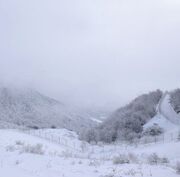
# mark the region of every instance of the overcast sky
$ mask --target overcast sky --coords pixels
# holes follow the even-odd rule
[[[0,0],[0,81],[3,83],[11,83],[35,88],[50,96],[52,96],[69,103],[80,105],[120,105],[126,103],[139,94],[159,88],[163,90],[179,87],[180,79],[180,0],[70,0]]]

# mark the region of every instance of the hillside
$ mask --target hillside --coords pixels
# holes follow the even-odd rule
[[[85,134],[84,132],[80,138],[84,139],[87,141],[101,141],[110,143],[114,141],[121,140],[131,141],[136,138],[140,138],[142,131],[143,133],[143,125],[144,125],[156,115],[156,108],[162,96],[162,92],[159,90],[146,94],[144,94],[140,96],[135,99],[130,103],[114,112],[111,116],[100,125],[98,127],[88,130]]]
[[[150,92],[149,94],[144,94],[140,96],[135,99],[129,104],[119,109],[113,113],[110,117],[97,127],[90,129],[81,135],[80,138],[85,140],[89,142],[93,141],[97,142],[100,141],[110,143],[117,141],[142,142],[140,141],[157,141],[157,138],[163,142],[166,135],[170,139],[174,138],[177,139],[179,135],[180,123],[180,117],[179,113],[180,103],[180,89],[175,89],[174,91],[168,92],[163,93],[158,90],[154,92]]]
[[[31,89],[8,88],[2,87],[0,90],[0,128],[15,128],[19,127],[42,128],[51,128],[49,127],[66,128],[72,130],[78,130],[85,127],[90,126],[93,124],[90,120],[84,118],[76,114],[70,112],[66,106],[58,101],[43,95],[36,91]]]

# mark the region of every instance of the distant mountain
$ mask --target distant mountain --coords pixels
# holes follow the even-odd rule
[[[88,119],[86,119],[74,113],[69,111],[67,107],[62,103],[56,100],[43,95],[35,90],[29,89],[9,88],[5,87],[1,87],[0,90],[0,128],[13,128],[20,127],[25,126],[23,127],[38,128],[51,128],[49,127],[65,128],[76,131],[91,125],[94,123]]]

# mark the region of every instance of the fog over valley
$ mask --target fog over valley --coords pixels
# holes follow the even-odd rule
[[[158,89],[165,90],[173,89],[179,87],[179,80],[177,76],[180,75],[179,67],[180,63],[179,59],[180,55],[179,47],[180,43],[180,12],[179,8],[180,4],[179,0],[156,0],[148,1],[140,0],[136,1],[126,0],[116,0],[110,1],[106,0],[92,1],[89,0],[85,1],[81,0],[75,1],[71,0],[63,1],[53,0],[50,4],[48,0],[38,1],[33,0],[28,2],[21,0],[14,1],[8,0],[0,0],[0,20],[1,24],[0,33],[0,80],[3,85],[14,85],[22,87],[34,88],[44,94],[59,100],[69,105],[84,107],[112,107],[111,110],[128,103],[135,97],[143,93]]]

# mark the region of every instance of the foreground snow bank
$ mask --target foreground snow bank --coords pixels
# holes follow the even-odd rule
[[[76,133],[65,130],[50,130],[39,130],[32,132],[20,132],[16,130],[0,130],[0,177],[78,177],[82,176],[89,177],[141,177],[143,176],[148,177],[152,176],[153,177],[177,177],[179,176],[171,166],[172,164],[163,165],[159,164],[155,165],[151,165],[146,162],[146,157],[152,153],[168,157],[170,161],[175,163],[180,157],[180,156],[176,154],[180,154],[180,143],[153,144],[146,146],[142,145],[138,147],[116,145],[101,145],[97,146],[93,145],[88,145],[88,148],[82,148],[83,142],[78,141]],[[124,154],[133,153],[139,160],[123,163],[114,164],[112,159],[116,156],[119,156],[120,153]],[[66,146],[62,143],[64,138],[68,145],[76,144],[76,148],[75,150],[70,146]],[[57,137],[52,140],[54,141],[49,141],[48,137]],[[35,148],[35,151],[31,151],[31,148]]]

